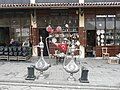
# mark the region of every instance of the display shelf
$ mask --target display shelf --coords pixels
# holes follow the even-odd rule
[[[97,46],[109,46],[114,45],[115,39],[116,41],[114,31],[113,29],[108,29],[110,30],[97,30],[96,35],[97,33]],[[120,41],[116,40],[119,41],[115,43],[119,44],[117,43]]]
[[[54,36],[57,40],[56,44],[57,43],[62,43],[65,38],[69,40],[67,41],[65,41],[68,45],[70,40],[71,41],[73,39],[77,41],[78,39],[79,41],[79,37],[78,28],[71,28],[65,29],[67,28],[61,28],[63,29],[59,32],[57,32],[54,28]],[[49,45],[50,54],[54,54],[54,51],[57,50],[59,50],[57,49],[59,48],[54,45],[53,44],[51,39],[48,40],[50,40]]]
[[[109,29],[111,30],[106,30],[106,45],[110,46],[108,45],[114,45],[114,30]]]
[[[115,38],[115,45],[120,45],[120,30],[116,30],[115,35],[116,33]]]
[[[60,32],[56,32],[55,30],[55,36],[54,34],[55,38],[59,38],[59,40],[62,40],[60,38],[66,38],[70,40],[73,38],[76,38],[77,41],[79,39],[78,28],[67,28],[69,29],[63,28]]]
[[[105,30],[97,30],[96,35],[97,33],[97,45],[100,46],[104,46],[105,44]]]

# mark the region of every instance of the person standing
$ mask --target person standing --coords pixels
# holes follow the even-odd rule
[[[19,46],[20,44],[12,38],[11,39],[9,45],[10,46]]]

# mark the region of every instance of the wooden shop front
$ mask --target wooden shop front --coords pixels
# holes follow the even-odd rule
[[[110,53],[110,56],[114,56],[120,52],[120,13],[119,8],[112,8],[108,7],[110,8],[89,8],[85,9],[85,29],[87,33],[85,34],[87,35],[86,38],[87,38],[86,43],[86,49],[90,47],[92,47],[91,51],[92,50],[94,50],[96,53],[96,57],[101,57],[102,53],[101,55],[102,47],[107,47],[108,49],[108,53]],[[89,34],[91,34],[91,38],[90,40]]]

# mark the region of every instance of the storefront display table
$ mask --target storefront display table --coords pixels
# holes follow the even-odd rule
[[[120,53],[116,55],[119,59],[119,65],[120,63]]]
[[[30,58],[29,54],[28,56],[18,56],[18,61],[21,60],[25,61],[26,60],[30,59]]]
[[[65,57],[65,54],[63,53],[59,53],[61,54],[57,54],[56,57],[56,64],[58,64],[58,62],[63,62]]]
[[[0,55],[0,60],[9,60],[9,56],[4,55]]]
[[[117,57],[109,57],[108,62],[110,64],[119,64],[119,58]]]
[[[9,56],[9,61],[12,60],[18,60],[18,57],[16,56]]]

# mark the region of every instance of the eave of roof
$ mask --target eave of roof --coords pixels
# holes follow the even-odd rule
[[[89,2],[85,3],[42,3],[28,4],[0,4],[0,9],[6,8],[4,9],[9,8],[7,9],[16,8],[78,8],[82,7],[80,8],[85,7],[83,8],[92,7],[120,7],[120,2],[97,2],[91,3],[93,2]]]

